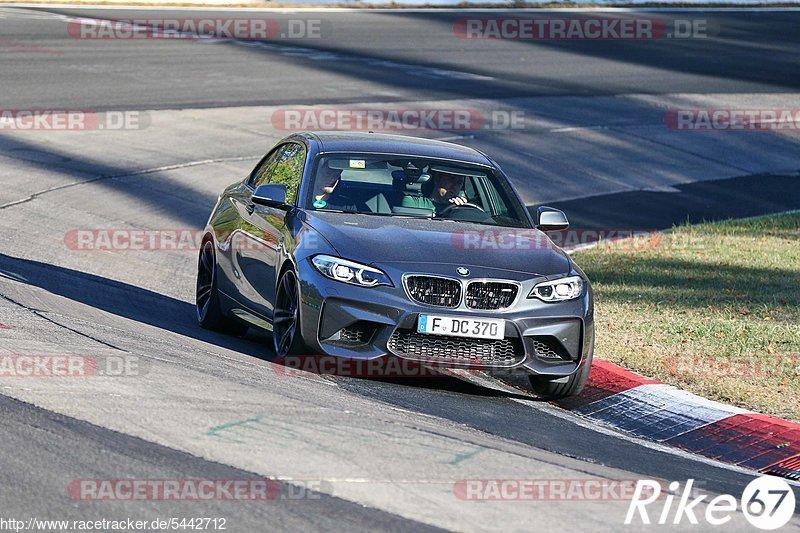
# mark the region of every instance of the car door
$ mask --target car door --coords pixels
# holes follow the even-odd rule
[[[253,204],[248,197],[242,201],[240,210],[245,230],[241,232],[241,238],[235,240],[236,258],[241,276],[241,287],[239,292],[243,303],[253,311],[265,318],[271,319],[273,311],[277,265],[287,213],[280,209]],[[274,157],[269,158],[262,170],[255,175],[249,189],[250,196],[258,185],[269,183],[279,183],[287,186],[287,203],[293,206],[302,176],[306,157],[306,150],[302,144],[290,142],[282,145],[275,152]]]
[[[276,147],[262,158],[249,175],[237,184],[227,187],[221,196],[219,206],[213,222],[214,228],[219,244],[217,252],[217,264],[222,273],[218,278],[218,290],[241,304],[244,299],[243,293],[245,290],[240,269],[240,251],[242,243],[251,240],[246,234],[251,230],[246,207],[250,202],[255,184],[266,181],[271,170],[274,166],[280,147]]]
[[[220,277],[220,290],[234,298],[242,306],[249,307],[248,303],[254,300],[251,287],[246,281],[242,273],[243,268],[250,268],[247,258],[242,256],[243,250],[254,245],[255,238],[258,234],[257,228],[252,226],[250,213],[251,197],[256,186],[266,183],[283,146],[279,145],[274,148],[258,163],[250,174],[235,187],[231,187],[226,191],[228,200],[231,206],[231,223],[225,223],[226,230],[223,234],[217,229],[221,241],[226,240],[221,244],[218,256],[218,266],[223,269],[225,275]]]

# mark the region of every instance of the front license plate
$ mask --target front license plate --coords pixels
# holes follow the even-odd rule
[[[419,333],[499,340],[504,338],[505,324],[504,319],[471,318],[435,315],[419,314],[417,332]]]

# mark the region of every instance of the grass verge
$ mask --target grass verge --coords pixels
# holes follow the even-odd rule
[[[800,213],[679,227],[670,232],[620,241],[577,252],[573,256],[593,282],[595,298],[598,356],[664,382],[719,401],[792,420],[800,420]]]

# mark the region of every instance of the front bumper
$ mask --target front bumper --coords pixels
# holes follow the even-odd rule
[[[524,283],[519,297],[513,306],[504,311],[486,311],[442,308],[418,304],[409,298],[399,280],[402,272],[384,268],[395,283],[394,287],[363,288],[331,280],[323,276],[304,260],[298,265],[301,284],[301,330],[305,344],[317,353],[359,360],[367,360],[390,356],[436,364],[440,367],[480,369],[489,373],[522,373],[543,375],[558,378],[571,375],[588,360],[593,346],[594,325],[591,289],[588,283],[581,298],[552,304],[526,297],[531,288]],[[501,318],[505,320],[505,342],[492,346],[493,341],[416,334],[417,317],[422,313],[455,316]],[[424,343],[444,343],[451,352],[456,351],[462,356],[430,357],[431,349]],[[443,274],[452,268],[446,265],[433,265],[432,275]],[[482,272],[478,267],[469,267],[479,277],[497,277],[495,272]],[[428,348],[420,352],[419,346]]]

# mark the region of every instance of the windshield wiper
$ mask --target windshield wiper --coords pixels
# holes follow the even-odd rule
[[[350,214],[362,214],[361,212],[352,210],[330,209],[316,209],[311,213],[316,212],[332,212]]]

